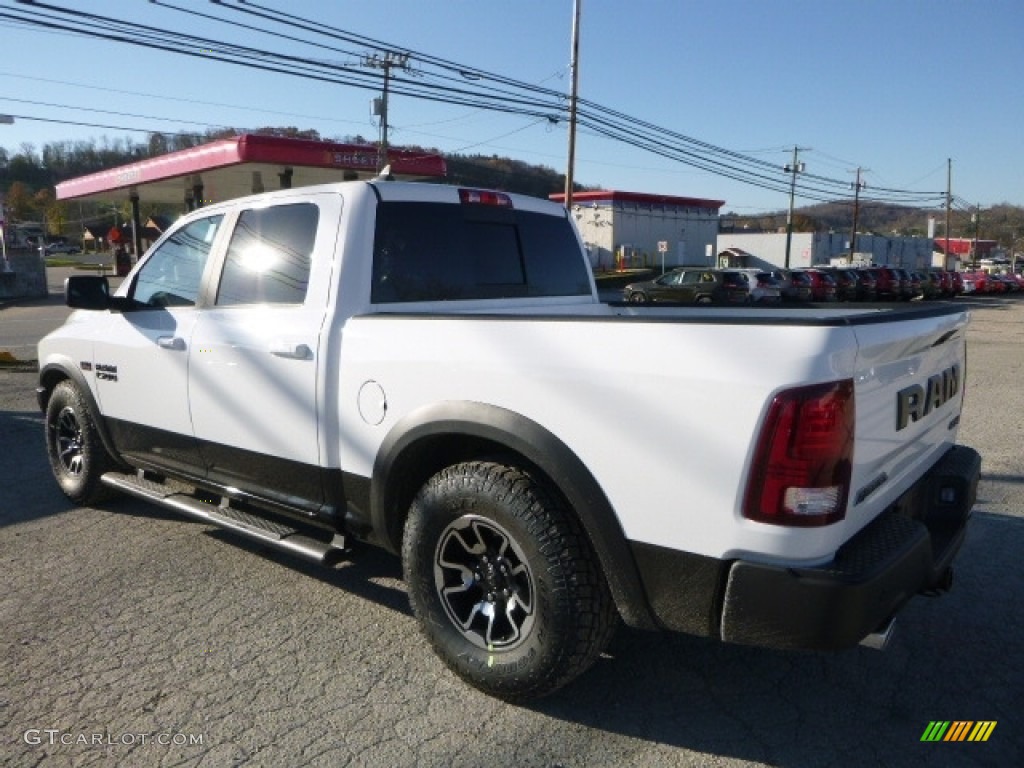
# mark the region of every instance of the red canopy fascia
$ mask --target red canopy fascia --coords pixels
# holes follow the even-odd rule
[[[291,171],[291,186],[325,183],[354,177],[364,178],[376,175],[378,156],[376,146],[314,141],[253,134],[245,134],[61,182],[56,188],[57,199],[76,199],[89,198],[111,200],[124,199],[133,190],[141,199],[165,202],[181,202],[186,190],[200,183],[204,189],[204,197],[221,200],[253,193],[254,173],[260,173],[263,184],[269,189],[275,186],[275,175]],[[440,178],[446,175],[446,163],[440,155],[396,148],[387,151],[392,174],[397,178]]]

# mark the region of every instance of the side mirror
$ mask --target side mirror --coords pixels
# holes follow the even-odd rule
[[[65,302],[67,306],[76,309],[103,310],[111,307],[109,283],[106,276],[96,275],[78,275],[68,277],[65,281]]]

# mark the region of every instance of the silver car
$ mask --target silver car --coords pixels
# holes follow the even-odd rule
[[[750,302],[758,304],[773,304],[782,302],[782,287],[770,271],[756,268],[738,268],[733,270],[744,275],[748,281],[750,293]]]

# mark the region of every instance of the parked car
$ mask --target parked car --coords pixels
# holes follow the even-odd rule
[[[813,293],[813,284],[810,276],[803,272],[798,270],[790,271],[790,276],[796,300],[803,302],[810,302],[814,300]]]
[[[623,291],[625,300],[632,303],[662,302],[696,304],[740,304],[748,302],[750,293],[747,281],[743,274],[734,269],[718,269],[695,267],[683,267],[671,271],[653,280],[626,285]]]
[[[790,270],[779,268],[768,268],[764,270],[771,275],[778,284],[781,292],[783,301],[796,301],[801,300],[800,292],[793,282],[791,275]],[[809,300],[808,296],[802,300]]]
[[[878,299],[891,301],[909,298],[910,291],[905,279],[895,268],[884,266],[868,268],[875,278],[876,282],[876,292]]]
[[[900,298],[904,300],[911,300],[914,296],[914,289],[912,283],[912,279],[910,276],[910,271],[902,268],[894,268],[893,271],[899,280],[900,290]]]
[[[856,277],[857,281],[857,301],[873,301],[877,300],[877,290],[875,278],[868,270],[856,268],[849,268],[848,271]]]
[[[947,298],[953,295],[952,279],[950,273],[945,270],[939,269],[933,269],[928,272],[933,281],[938,281],[939,292],[940,296]]]
[[[836,298],[841,301],[854,301],[858,300],[859,277],[855,271],[851,269],[841,268],[831,268],[827,270],[834,280],[836,287]]]
[[[969,272],[960,273],[960,278],[962,289],[964,294],[976,294],[983,293],[983,279],[978,277],[977,273]]]
[[[61,253],[68,254],[76,254],[81,252],[81,248],[73,244],[58,242],[45,245],[45,251],[48,255],[51,254]]]
[[[1021,286],[1017,279],[1012,275],[1003,273],[994,276],[994,278],[1005,286],[1005,292],[1009,293],[1012,292],[1017,292],[1021,290]]]
[[[791,274],[796,278],[806,281],[810,288],[811,300],[820,302],[835,301],[837,297],[836,284],[831,274],[826,270],[814,268],[793,270]]]
[[[782,293],[781,286],[769,271],[753,268],[737,268],[736,270],[744,275],[748,282],[750,294],[749,298],[751,303],[760,304],[776,304],[782,302]]]
[[[954,297],[964,293],[964,285],[962,273],[954,270],[949,272]]]
[[[990,273],[986,275],[985,284],[986,292],[992,294],[999,294],[1007,292],[1007,286],[995,275]]]
[[[897,613],[914,595],[947,591],[978,493],[982,456],[957,441],[967,371],[968,308],[865,310],[612,308],[599,299],[579,234],[561,203],[497,191],[380,180],[288,189],[212,203],[177,220],[113,292],[105,274],[72,274],[64,285],[69,321],[38,342],[37,424],[56,485],[73,506],[91,507],[115,491],[232,533],[201,548],[220,559],[243,536],[258,553],[270,548],[327,568],[300,578],[348,586],[333,568],[342,559],[361,576],[378,569],[379,555],[359,564],[365,541],[402,557],[385,571],[404,580],[404,590],[386,588],[389,609],[404,612],[402,636],[350,650],[357,659],[386,652],[406,677],[407,640],[421,634],[456,675],[487,694],[518,703],[556,691],[600,659],[617,626],[669,630],[770,649],[763,658],[771,666],[780,651],[882,647]],[[151,564],[129,552],[115,567],[120,581],[153,578]],[[329,648],[310,647],[322,676],[343,674],[349,661]],[[494,708],[439,680],[447,700]],[[101,512],[111,538],[134,517]],[[331,621],[369,617],[380,607],[368,602]],[[216,578],[245,581],[247,566],[239,562]],[[304,627],[325,618],[297,612],[289,621]],[[936,630],[961,622],[929,613]],[[61,551],[57,541],[44,543],[38,558]],[[719,276],[747,289],[741,274],[725,271]],[[210,568],[196,553],[193,570]]]
[[[941,298],[943,294],[941,278],[938,272],[932,271],[925,271],[921,273],[921,284],[923,299],[928,300]]]

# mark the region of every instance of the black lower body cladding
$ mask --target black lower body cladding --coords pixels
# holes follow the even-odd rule
[[[963,541],[980,477],[981,457],[970,448],[955,445],[900,500],[841,548],[832,563],[816,568],[790,568],[738,561],[730,567],[722,604],[721,637],[726,641],[776,648],[829,650],[853,646],[886,622],[915,594],[943,588],[949,581],[949,569]]]

